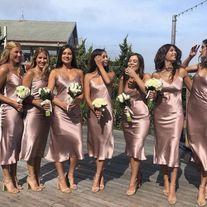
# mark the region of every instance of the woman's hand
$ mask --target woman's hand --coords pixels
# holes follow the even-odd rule
[[[102,112],[98,110],[94,110],[96,116],[99,121],[101,117],[102,116]]]
[[[12,101],[11,106],[17,110],[18,112],[22,112],[23,110],[23,104],[21,103],[16,102],[18,101]]]
[[[127,67],[125,70],[125,74],[132,78],[135,78],[137,75],[138,77],[138,75],[133,68],[131,68]]]
[[[155,91],[150,90],[148,93],[147,99],[154,100],[155,100],[157,96],[157,92]]]
[[[197,53],[198,49],[199,49],[200,45],[197,45],[193,46],[190,50],[189,57],[193,58]]]
[[[103,66],[102,59],[103,58],[99,55],[97,55],[94,59],[97,66],[99,68]]]
[[[50,105],[47,101],[47,103],[41,104],[42,107],[45,111],[50,110]]]

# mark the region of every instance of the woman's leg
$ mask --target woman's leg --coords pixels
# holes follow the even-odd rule
[[[205,195],[207,180],[207,172],[206,172],[202,170],[201,175],[201,180],[200,184],[197,198],[197,202],[199,206],[205,206],[206,204]]]
[[[21,185],[18,184],[17,173],[17,163],[13,164],[11,164],[9,168],[10,174],[12,178],[13,182],[15,186],[18,190],[22,190],[23,189]]]
[[[33,159],[31,159],[28,161],[27,162],[28,175],[27,180],[28,189],[32,188],[31,189],[31,190],[36,191],[41,191],[42,189],[39,185],[37,179],[36,171],[35,167],[36,169],[35,161],[36,161],[34,157]]]
[[[70,158],[70,165],[69,170],[67,174],[67,178],[69,182],[70,186],[70,188],[75,190],[77,189],[77,185],[75,183],[74,174],[77,162],[77,158]]]
[[[177,177],[178,171],[178,167],[173,167],[175,168],[172,168],[170,179],[170,184],[169,189],[168,200],[169,204],[175,204],[177,200],[176,197],[176,187]]]
[[[134,195],[137,189],[138,185],[138,174],[140,165],[140,161],[139,160],[134,158],[130,158],[131,172],[131,176],[129,186],[127,191],[126,194],[130,196],[130,195]]]
[[[11,170],[11,166],[9,165],[2,165],[3,179],[3,186],[2,190],[5,191],[7,191],[11,193],[18,193],[19,191],[15,186],[14,182],[13,181],[12,176],[10,172]]]
[[[64,172],[64,167],[62,162],[55,162],[55,166],[57,171],[58,177],[57,187],[61,192],[66,193],[70,193],[71,191],[69,187],[67,185]]]
[[[44,183],[43,185],[40,181],[40,173],[41,161],[41,157],[36,157],[34,163],[35,161],[35,167],[34,171],[35,169],[35,174],[38,185],[42,188],[44,188]]]
[[[162,165],[161,167],[163,175],[164,185],[164,190],[163,191],[164,195],[168,196],[169,192],[170,185],[169,180],[169,171],[167,166],[166,165]]]
[[[103,176],[103,172],[104,160],[100,160],[96,159],[96,173],[94,177],[92,188],[92,192],[98,192],[100,189],[100,184],[101,176]]]

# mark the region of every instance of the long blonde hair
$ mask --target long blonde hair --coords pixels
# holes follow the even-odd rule
[[[21,47],[20,43],[13,41],[11,41],[7,43],[6,46],[1,54],[0,61],[0,65],[2,65],[8,63],[9,61],[10,52],[12,49],[17,47],[21,49]]]

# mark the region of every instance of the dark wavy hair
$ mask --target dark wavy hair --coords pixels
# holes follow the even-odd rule
[[[158,72],[162,71],[165,67],[165,58],[168,51],[169,51],[170,47],[174,47],[176,51],[177,55],[176,56],[176,61],[172,63],[173,68],[172,73],[172,81],[173,79],[177,69],[179,69],[181,65],[181,59],[182,53],[180,49],[174,45],[172,44],[166,44],[162,46],[158,49],[158,50],[154,59],[155,66],[155,70]]]
[[[127,61],[128,64],[130,57],[135,56],[137,56],[139,65],[138,70],[137,69],[136,73],[139,74],[140,78],[143,79],[144,73],[144,59],[142,55],[138,53],[131,53],[128,58]],[[129,77],[129,76],[125,74],[125,70],[124,68],[123,73],[124,83],[126,83],[126,81]]]
[[[58,68],[62,67],[63,63],[61,59],[62,59],[62,55],[64,50],[68,48],[71,50],[72,54],[72,60],[71,65],[73,68],[77,68],[77,63],[75,54],[75,50],[69,45],[67,44],[65,45],[64,45],[60,48],[58,52],[58,56],[56,66],[56,68]]]
[[[97,66],[95,61],[95,57],[99,55],[102,55],[105,51],[106,53],[105,49],[95,49],[91,54],[89,65],[89,72],[92,72],[96,70]],[[108,66],[106,67],[105,65],[104,67],[107,72],[108,72]]]
[[[200,62],[201,66],[201,67],[205,67],[206,69],[207,65],[207,56],[203,57],[201,57],[201,64]],[[203,40],[202,42],[205,46],[206,48],[207,46],[207,39]]]

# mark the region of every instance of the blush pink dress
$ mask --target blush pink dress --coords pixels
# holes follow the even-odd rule
[[[83,159],[82,138],[82,129],[81,120],[82,122],[80,106],[76,105],[72,110],[67,112],[55,105],[53,109],[53,114],[51,118],[51,125],[50,132],[49,147],[48,152],[45,158],[51,161],[62,162],[69,159],[70,157],[79,159],[79,160]],[[70,80],[66,77],[60,75],[57,77],[56,84],[57,93],[56,97],[63,102],[67,101],[66,100],[67,94],[67,87],[70,83],[77,82],[81,83],[80,77],[78,75],[74,80]]]
[[[191,93],[189,99],[187,110],[187,127],[189,143],[193,153],[194,160],[201,166],[204,171],[207,171],[207,128],[206,130],[207,124],[207,114],[206,116],[207,108],[207,76],[201,76],[197,73],[193,78],[193,83]]]
[[[112,85],[106,86],[104,82],[101,83],[103,84],[96,84],[95,79],[99,77],[99,75],[90,80],[90,84],[91,98],[92,101],[96,99],[97,98],[104,98],[107,103],[106,109],[105,110],[102,115],[103,115],[100,120],[100,122],[98,122],[98,120],[94,113],[90,110],[89,112],[88,119],[88,134],[87,138],[88,150],[89,156],[92,157],[96,158],[99,160],[111,159],[113,154],[114,146],[114,139],[112,133],[113,123],[111,99],[111,90]]]
[[[171,84],[167,82],[162,79],[163,85],[162,94],[158,96],[158,99],[155,107],[154,114],[155,139],[154,158],[154,164],[165,165],[169,167],[179,167],[179,143],[183,127],[183,123],[184,119],[182,104],[182,94],[183,78],[179,76],[176,76]]]
[[[124,89],[124,93],[130,95],[130,109],[131,109],[133,113],[132,118],[132,122],[127,122],[125,114],[123,117],[124,117],[123,122],[123,130],[126,143],[126,147],[125,150],[126,154],[130,157],[136,158],[139,160],[146,160],[144,148],[144,143],[145,139],[148,134],[150,123],[149,112],[148,108],[144,102],[145,96],[140,90],[136,88],[130,89],[127,83]]]
[[[11,106],[7,104],[2,104],[1,106],[2,110],[1,119],[1,127],[0,148],[0,164],[3,165],[8,165],[16,163],[19,159],[19,155],[21,147],[21,141],[23,129],[23,122],[22,113],[17,111],[16,109]],[[11,99],[15,100],[17,99],[15,91],[17,86],[21,85],[22,81],[21,77],[20,77],[15,74],[10,72],[7,77],[7,79],[3,89],[3,95],[8,97]]]
[[[31,158],[42,157],[44,156],[44,153],[48,136],[50,124],[50,117],[46,117],[45,115],[45,111],[34,106],[35,105],[27,104],[26,107],[26,116],[24,120],[24,130],[22,140],[22,144],[21,148],[20,159],[26,160],[27,161],[31,159]],[[31,88],[31,93],[34,98],[35,99],[39,99],[39,95],[38,92],[39,88],[48,86],[47,85],[47,81],[43,80],[44,79],[41,79],[37,80],[33,80]]]

